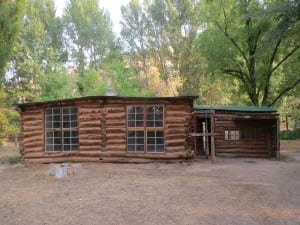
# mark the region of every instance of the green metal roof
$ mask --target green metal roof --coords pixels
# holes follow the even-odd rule
[[[211,110],[228,111],[245,112],[264,113],[274,113],[278,111],[274,109],[269,107],[253,106],[215,106],[199,105],[195,105],[194,108],[196,111],[207,110]]]

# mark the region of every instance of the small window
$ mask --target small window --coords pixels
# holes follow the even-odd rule
[[[239,140],[240,138],[240,131],[238,130],[225,130],[225,140]]]
[[[162,131],[148,131],[147,134],[147,152],[164,152],[164,132]]]
[[[78,112],[77,108],[71,107],[64,108],[50,108],[45,110],[45,148],[46,152],[60,152],[79,151],[78,134]]]
[[[128,127],[144,127],[144,107],[140,106],[129,106],[127,110],[127,123]]]
[[[163,127],[163,107],[161,106],[147,106],[147,127]]]

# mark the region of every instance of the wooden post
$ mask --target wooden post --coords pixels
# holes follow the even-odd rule
[[[280,122],[279,115],[276,121],[276,127],[277,125],[276,130],[277,133],[276,138],[277,138],[276,143],[276,159],[278,159],[279,161],[280,157]]]
[[[214,122],[214,110],[211,114],[211,132],[213,135],[211,137],[211,159],[212,163],[215,163],[216,162],[215,147],[215,137]]]

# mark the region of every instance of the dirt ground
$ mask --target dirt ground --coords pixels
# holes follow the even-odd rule
[[[138,164],[109,164],[93,163],[81,164],[84,169],[83,173],[75,175],[62,179],[57,179],[47,174],[50,165],[37,165],[26,167],[21,164],[10,165],[6,164],[0,165],[0,225],[20,224],[29,225],[63,224],[67,225],[120,224],[128,225],[143,224],[160,224],[167,225],[171,224],[208,225],[246,225],[258,224],[265,225],[300,224],[300,142],[282,142],[282,153],[285,157],[280,161],[268,159],[238,158],[217,158],[217,163],[213,165],[207,159],[188,163],[174,163],[170,164],[162,163]],[[0,149],[0,158],[8,154],[16,154],[15,150],[11,149],[8,151]]]

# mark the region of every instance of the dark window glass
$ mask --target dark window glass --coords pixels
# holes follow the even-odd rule
[[[73,151],[78,150],[78,119],[77,115],[78,111],[77,108],[69,107],[64,108],[50,108],[45,110],[45,134],[46,140],[45,151]]]

